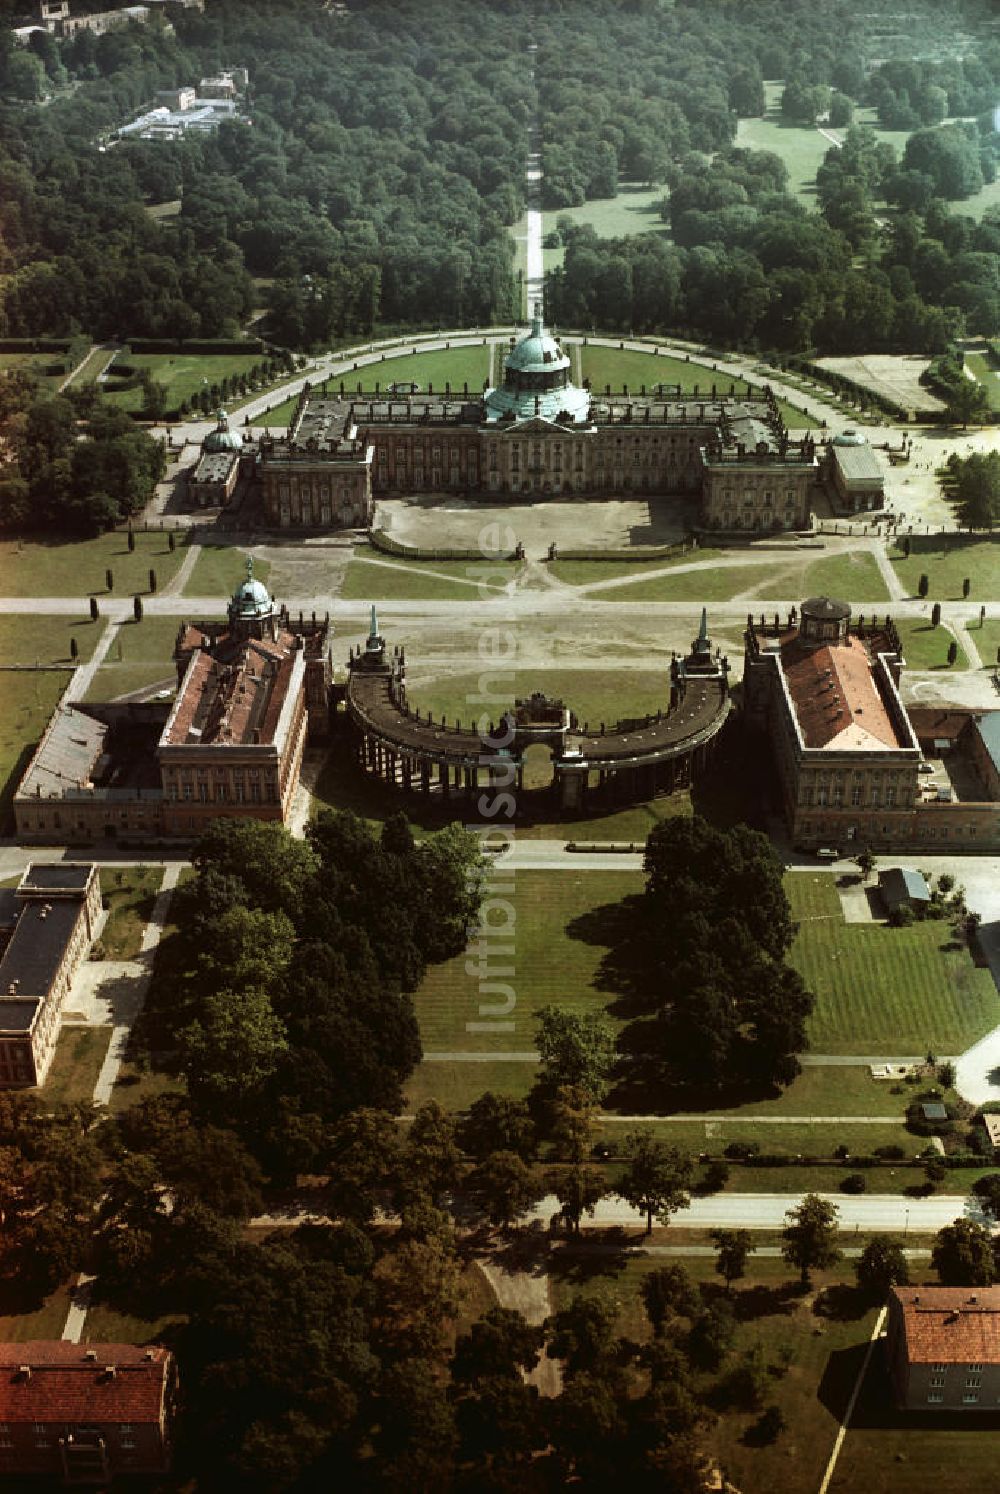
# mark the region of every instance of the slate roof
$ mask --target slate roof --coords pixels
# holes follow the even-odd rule
[[[943,1287],[895,1288],[893,1294],[901,1307],[907,1356],[911,1364],[921,1363],[1000,1364],[1000,1286],[982,1288],[947,1288]]]
[[[147,1348],[131,1344],[101,1343],[92,1345],[44,1340],[0,1345],[0,1422],[160,1424],[170,1352],[159,1346]],[[22,1374],[22,1366],[30,1367],[30,1375]]]
[[[104,749],[109,726],[75,707],[59,704],[17,792],[19,797],[60,797],[67,791],[89,783],[94,768]]]

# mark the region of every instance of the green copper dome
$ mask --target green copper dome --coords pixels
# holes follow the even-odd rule
[[[247,561],[247,571],[246,578],[234,594],[229,605],[230,621],[253,619],[268,616],[273,612],[273,602],[265,586],[253,577],[253,559],[251,555]]]
[[[589,415],[590,399],[588,391],[573,384],[570,379],[570,360],[557,340],[545,331],[540,314],[536,309],[529,333],[517,342],[504,361],[504,380],[502,385],[487,392],[485,399],[487,422],[529,419],[535,416],[551,421],[567,417],[575,423],[584,423]]]
[[[202,448],[204,452],[243,451],[243,441],[239,433],[230,429],[226,412],[220,409],[217,415],[217,424],[216,429],[208,434],[204,439]]]
[[[545,374],[570,368],[570,359],[563,351],[558,341],[545,331],[540,316],[536,314],[532,320],[530,333],[515,345],[505,361],[505,368],[510,372]]]

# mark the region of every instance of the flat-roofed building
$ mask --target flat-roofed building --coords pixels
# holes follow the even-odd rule
[[[896,1403],[903,1409],[914,1411],[995,1412],[1000,1401],[1000,1286],[982,1287],[896,1287],[890,1292],[885,1350],[887,1366]]]
[[[0,888],[0,1088],[43,1085],[55,1050],[65,1000],[79,965],[87,956],[102,909],[98,869],[90,864],[29,865],[16,890]]]
[[[826,459],[826,471],[840,507],[850,512],[876,511],[885,507],[884,474],[876,454],[865,437],[853,431],[847,431],[831,440]]]

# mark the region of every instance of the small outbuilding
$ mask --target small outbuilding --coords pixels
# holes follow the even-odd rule
[[[931,901],[930,889],[924,877],[919,871],[903,868],[889,868],[879,872],[879,891],[887,913],[891,917],[897,908],[905,905],[912,909],[925,908]]]

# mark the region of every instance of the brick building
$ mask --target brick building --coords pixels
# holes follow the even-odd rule
[[[1000,1404],[1000,1286],[983,1288],[897,1287],[890,1293],[885,1347],[886,1361],[896,1404],[909,1411],[995,1412]]]
[[[328,619],[292,620],[285,609],[278,609],[263,585],[253,577],[251,561],[246,579],[231,600],[226,624],[181,624],[174,649],[179,688],[172,704],[157,702],[58,706],[14,798],[18,837],[29,842],[89,843],[102,838],[144,844],[166,838],[195,838],[211,818],[251,817],[286,821],[292,809],[306,741],[325,742],[329,732],[332,677]]]
[[[818,468],[812,440],[790,441],[769,388],[738,396],[715,385],[682,397],[676,388],[599,393],[571,383],[569,356],[536,316],[527,336],[513,343],[504,363],[503,383],[482,393],[470,389],[400,394],[393,389],[304,396],[285,439],[264,438],[260,447],[259,476],[267,518],[280,527],[355,527],[370,523],[373,496],[392,493],[454,491],[469,495],[685,495],[701,499],[701,521],[712,529],[790,529],[808,525]]]
[[[78,968],[88,954],[102,909],[98,869],[91,865],[29,865],[16,889],[0,889],[0,1088],[43,1085],[51,1063],[60,1030],[63,1006]]]
[[[175,1357],[163,1347],[114,1343],[78,1344],[62,1341],[29,1341],[0,1345],[0,1475],[6,1479],[22,1476],[48,1476],[73,1485],[104,1484],[117,1475],[159,1475],[168,1472],[171,1459],[171,1436],[176,1394]]]

